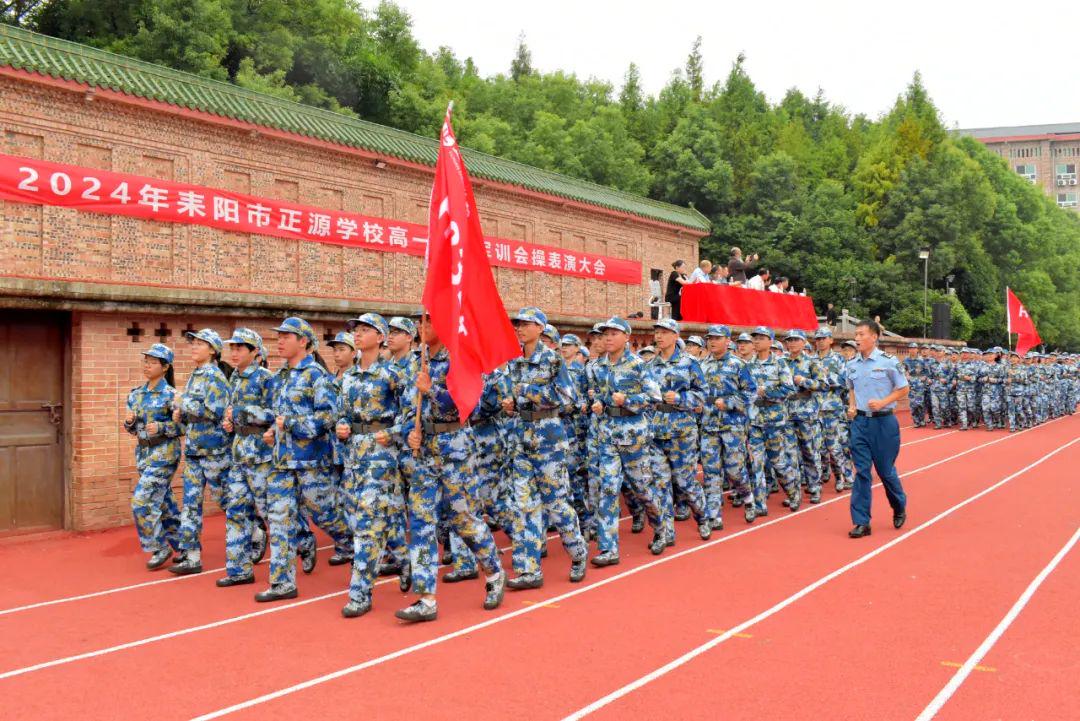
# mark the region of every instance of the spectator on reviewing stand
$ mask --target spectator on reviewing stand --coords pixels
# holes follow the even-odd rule
[[[772,285],[767,289],[772,292],[781,293],[786,293],[788,288],[789,280],[785,277],[781,277]]]
[[[676,320],[681,320],[681,287],[689,282],[685,270],[686,265],[684,260],[677,260],[672,265],[673,271],[669,276],[665,294],[665,301],[670,304],[671,313],[671,317]]]
[[[706,283],[710,281],[709,277],[712,267],[711,261],[706,259],[700,261],[699,266],[691,274],[689,278],[689,283]]]
[[[767,268],[758,269],[758,273],[748,281],[746,287],[757,290],[765,290],[769,279],[769,272]]]
[[[828,303],[825,315],[825,319],[827,326],[832,327],[836,326],[838,318],[838,315],[833,303]]]
[[[736,284],[747,284],[747,277],[746,273],[759,258],[757,254],[752,255],[744,261],[742,257],[742,253],[741,249],[734,246],[731,250],[727,268],[730,275],[729,283]]]

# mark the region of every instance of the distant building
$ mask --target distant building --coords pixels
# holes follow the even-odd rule
[[[958,135],[970,136],[983,143],[990,150],[1006,160],[1013,171],[1039,186],[1061,207],[1080,212],[1080,177],[1077,172],[1080,165],[1080,122],[1058,124],[962,129],[955,131]]]

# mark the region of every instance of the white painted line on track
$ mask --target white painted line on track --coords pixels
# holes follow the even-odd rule
[[[929,721],[934,718],[1000,638],[1023,610],[1041,585],[1077,543],[1080,538],[1080,528],[1078,528],[1069,540],[1033,580],[998,624],[921,713],[915,721]]]
[[[905,447],[948,436],[958,432],[957,430],[947,432],[910,441],[901,444],[901,447]]]
[[[706,643],[696,647],[679,657],[565,717],[562,721],[576,721],[643,687],[694,659],[736,635],[769,618],[832,580],[861,565],[917,534],[957,511],[1027,472],[1076,443],[1080,442],[1080,438],[1074,438],[1021,469],[931,518],[918,526],[811,583],[768,609],[733,627]]]
[[[655,560],[551,598],[461,629],[388,653],[384,655],[259,696],[194,718],[193,721],[207,721],[218,718],[311,688],[469,634],[511,619],[546,608],[552,604],[580,595],[649,569],[755,532],[776,524],[786,522],[847,498],[851,494],[843,494],[796,513],[790,513],[762,523],[757,523],[735,533],[674,553],[662,556]],[[901,479],[922,472],[1017,436],[1035,428],[1018,433],[1004,436],[902,474]],[[882,485],[876,482],[872,487]]]

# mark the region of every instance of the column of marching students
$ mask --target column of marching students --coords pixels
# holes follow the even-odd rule
[[[182,390],[174,389],[172,348],[157,343],[141,353],[145,383],[129,393],[124,428],[136,437],[138,480],[131,499],[135,524],[148,567],[182,575],[202,573],[201,538],[205,489],[225,511],[226,575],[216,581],[221,588],[255,583],[255,568],[269,551],[268,585],[254,599],[265,603],[297,597],[296,566],[310,574],[318,562],[313,524],[334,541],[329,566],[348,566],[349,595],[341,614],[354,618],[370,611],[376,577],[397,575],[402,593],[412,589],[417,601],[395,613],[405,621],[431,621],[438,616],[435,594],[440,564],[445,584],[484,578],[484,609],[498,608],[506,591],[540,588],[549,530],[558,534],[570,559],[570,582],[584,579],[588,560],[598,569],[620,563],[620,503],[626,502],[634,535],[651,526],[650,552],[659,555],[676,542],[676,523],[690,520],[703,541],[724,528],[723,506],[738,508],[747,524],[770,513],[769,495],[778,492],[789,512],[818,501],[831,477],[836,493],[851,487],[854,472],[848,444],[847,363],[856,352],[850,340],[835,351],[831,331],[788,331],[780,343],[766,326],[734,337],[727,326],[711,325],[704,337],[682,338],[678,321],[663,319],[654,323],[654,345],[632,353],[629,322],[617,317],[593,326],[585,345],[575,334],[560,335],[539,308],[529,307],[512,316],[523,354],[485,377],[481,400],[469,418],[460,418],[445,382],[451,359],[427,320],[363,313],[329,343],[336,372],[327,370],[313,326],[299,317],[286,318],[276,330],[280,369],[269,370],[262,337],[242,327],[225,340],[211,328],[187,334],[194,369]],[[992,428],[1028,424],[1075,411],[1080,395],[1080,370],[1075,356],[1057,356],[1021,377],[1013,366],[961,365],[949,376],[914,352],[905,366],[913,382],[912,411],[919,426],[929,399],[934,422],[947,422],[945,404],[934,401],[944,384]],[[1046,404],[1009,401],[1018,387],[1054,399]],[[492,532],[504,530],[511,544],[508,575]],[[170,485],[183,456],[183,497],[178,508]],[[985,376],[985,390],[969,402],[964,385]],[[959,411],[964,427],[975,420]]]

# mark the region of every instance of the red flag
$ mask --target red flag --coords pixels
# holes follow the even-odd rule
[[[1017,334],[1016,352],[1023,357],[1031,348],[1043,343],[1035,328],[1032,318],[1015,294],[1010,289],[1006,288],[1007,293],[1006,297],[1008,332]]]
[[[440,136],[439,150],[430,207],[426,279],[423,300],[439,338],[449,351],[450,363],[447,385],[462,420],[470,415],[481,397],[483,383],[482,376],[522,353],[521,349],[497,289],[488,260],[480,221],[467,171],[451,126],[452,103],[446,113]]]

